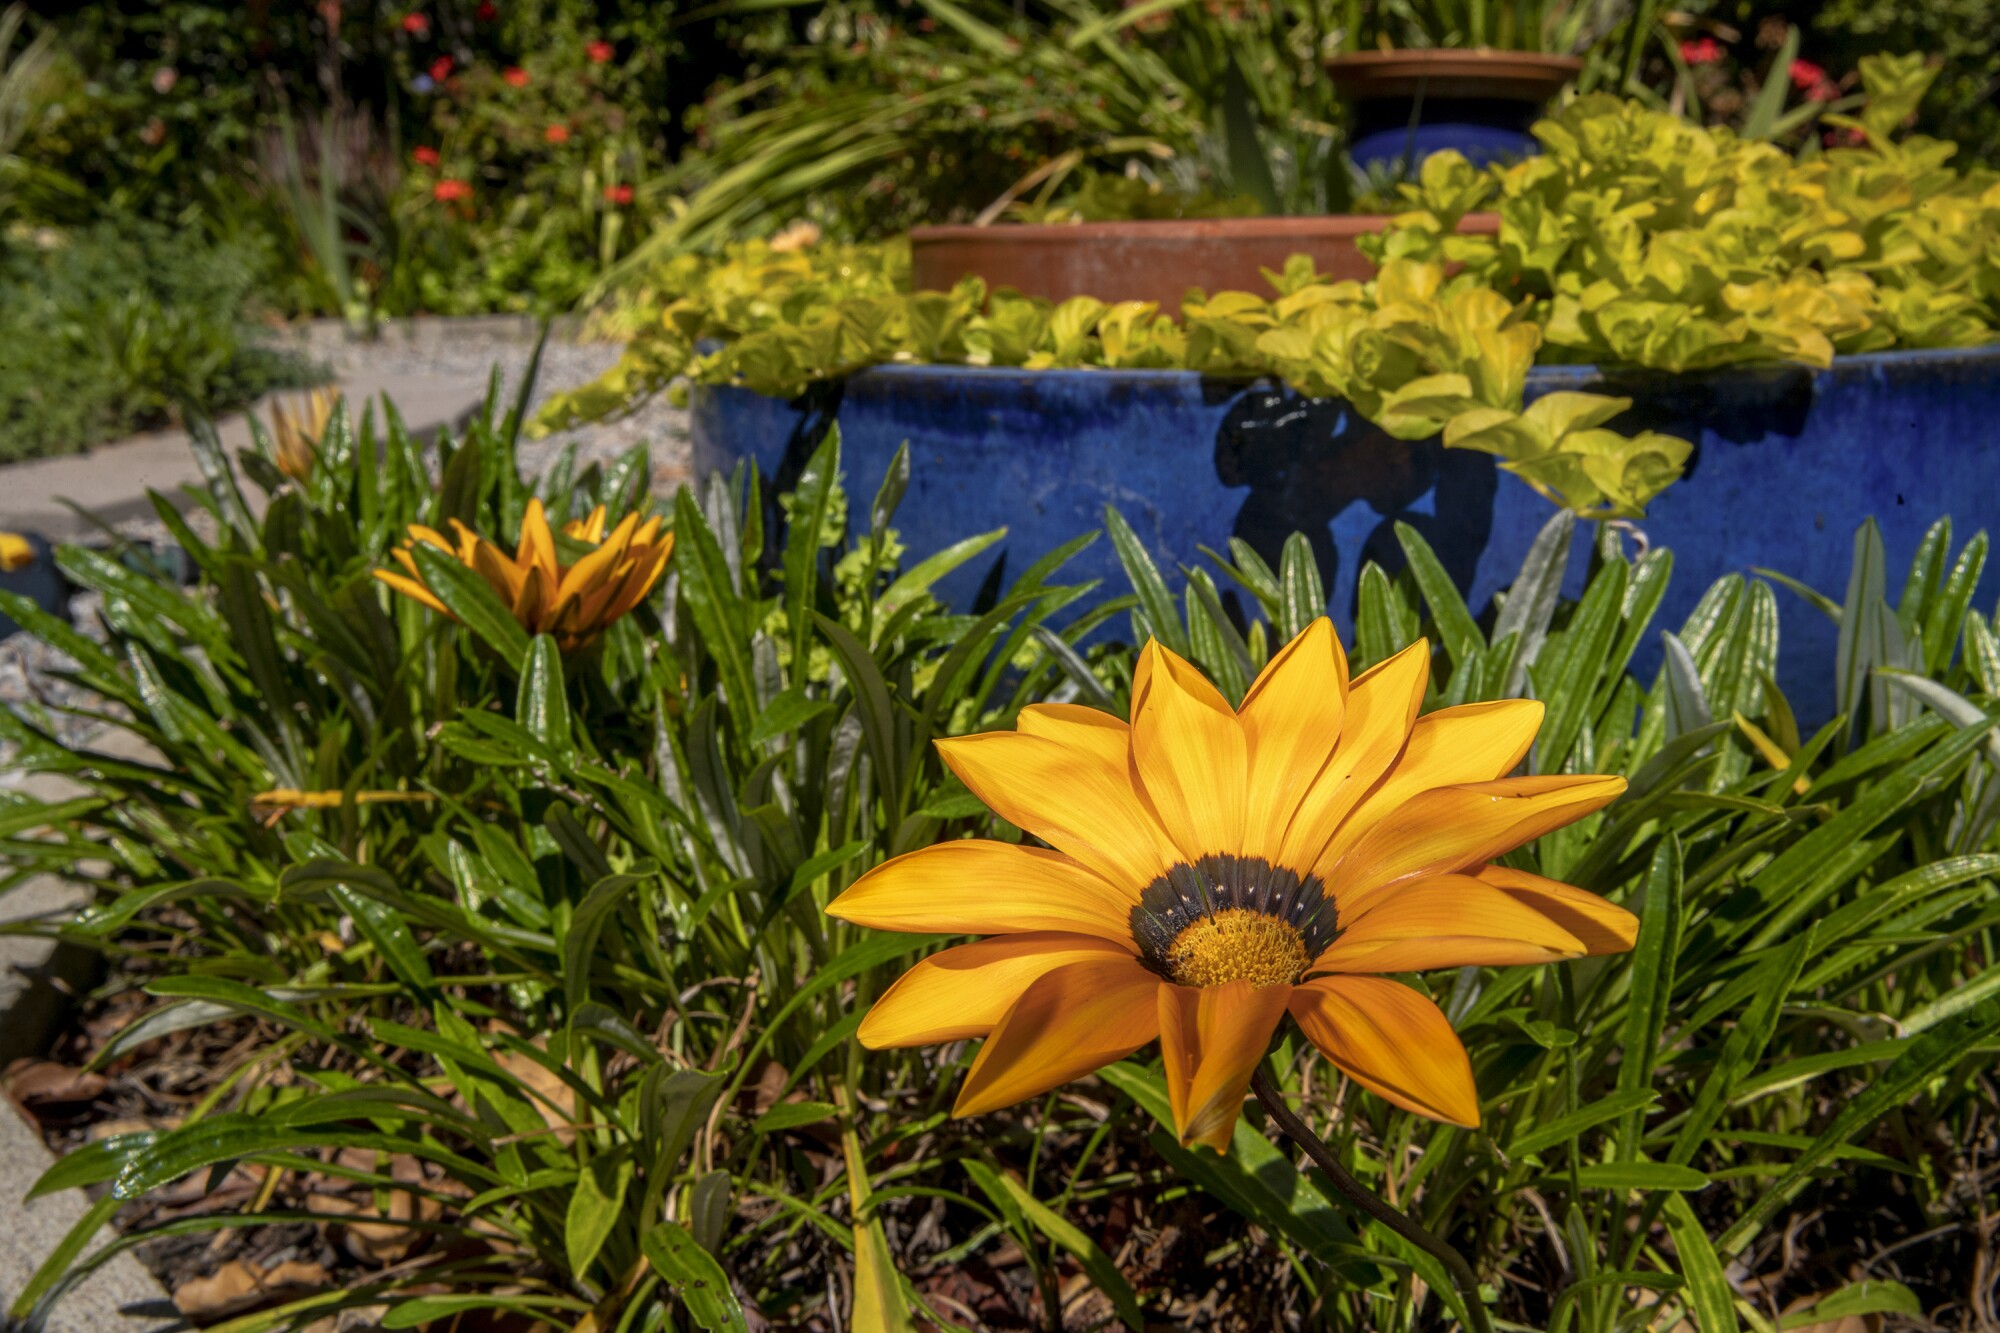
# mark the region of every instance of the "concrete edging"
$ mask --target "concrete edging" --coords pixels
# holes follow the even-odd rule
[[[4,1311],[42,1262],[91,1205],[81,1188],[28,1201],[25,1193],[56,1160],[24,1113],[0,1098],[0,1327],[8,1326]],[[0,935],[0,1064],[19,1056],[41,1054],[69,1007],[69,996],[89,986],[97,962],[86,950],[40,935]],[[188,1327],[167,1292],[132,1253],[116,1255],[61,1300],[42,1328],[48,1333],[157,1333]],[[51,876],[36,876],[0,894],[0,923],[57,922],[70,918],[89,902],[87,889]],[[128,731],[103,732],[95,747],[104,755],[126,759],[152,758]],[[61,777],[39,777],[22,784],[22,789],[44,800],[60,800],[81,790]],[[100,1233],[92,1251],[110,1238]]]

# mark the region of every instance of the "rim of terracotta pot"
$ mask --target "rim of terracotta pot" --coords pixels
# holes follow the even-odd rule
[[[1351,53],[1330,58],[1325,65],[1334,84],[1349,100],[1425,95],[1439,97],[1481,97],[1537,103],[1552,99],[1583,70],[1581,57],[1488,48],[1419,48],[1392,51]]]
[[[995,241],[1008,244],[1074,244],[1101,240],[1254,239],[1313,236],[1347,239],[1383,231],[1392,224],[1395,214],[1348,214],[1192,219],[1163,219],[1060,223],[1014,223],[931,225],[910,228],[912,244],[949,241]],[[1497,229],[1498,215],[1474,214],[1466,218]]]

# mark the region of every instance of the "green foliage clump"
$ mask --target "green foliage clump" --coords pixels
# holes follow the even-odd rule
[[[1105,514],[1131,590],[1115,597],[1057,580],[1089,536],[1042,555],[972,614],[947,611],[936,582],[994,548],[993,532],[901,564],[892,522],[911,483],[906,452],[872,490],[849,491],[835,435],[776,503],[746,476],[675,496],[673,575],[592,657],[527,639],[472,575],[451,621],[390,595],[368,577],[412,520],[505,531],[527,501],[645,509],[643,451],[577,475],[566,460],[532,483],[513,472],[518,407],[445,444],[436,482],[407,432],[335,418],[303,483],[285,479],[263,444],[236,465],[205,443],[212,543],[176,528],[199,573],[191,587],[84,550],[62,552],[66,572],[104,595],[100,643],[10,594],[0,608],[71,656],[75,681],[122,707],[74,704],[141,745],[66,744],[50,710],[0,711],[19,768],[73,781],[69,796],[0,792],[0,841],[19,868],[87,882],[95,907],[63,934],[125,957],[113,983],[149,997],[96,1058],[106,1066],[179,1032],[227,1033],[230,1065],[174,1125],[125,1131],[67,1155],[35,1188],[104,1187],[9,1312],[45,1312],[105,1258],[151,1240],[209,1232],[220,1253],[254,1230],[406,1221],[407,1260],[340,1259],[323,1290],[278,1298],[243,1328],[296,1329],[355,1308],[398,1328],[488,1311],[611,1329],[802,1327],[853,1301],[895,1327],[913,1311],[945,1327],[926,1279],[1005,1249],[1047,1294],[1082,1270],[1109,1318],[1194,1325],[1224,1264],[1245,1300],[1338,1327],[1414,1333],[1449,1318],[1450,1289],[1381,1229],[1349,1216],[1246,1116],[1226,1157],[1178,1146],[1157,1061],[1142,1052],[1086,1088],[962,1126],[947,1119],[968,1046],[862,1053],[852,1038],[867,1004],[937,942],[830,921],[826,902],[883,859],[960,834],[1017,838],[942,770],[933,739],[1011,725],[1025,704],[1055,700],[1128,715],[1136,644],[1157,637],[1239,700],[1275,651],[1325,608],[1308,543],[1294,535],[1274,568],[1241,543],[1191,569],[1177,598],[1122,517]],[[1529,771],[1623,773],[1625,799],[1507,859],[1625,903],[1642,921],[1635,952],[1556,966],[1461,970],[1415,979],[1464,1034],[1484,1105],[1478,1132],[1418,1120],[1282,1044],[1267,1065],[1346,1166],[1466,1250],[1511,1323],[1609,1333],[1632,1327],[1632,1288],[1656,1293],[1647,1317],[1717,1329],[1776,1327],[1780,1308],[1908,1315],[1960,1298],[1991,1191],[1961,1178],[1962,1149],[1990,1113],[2000,978],[1986,943],[2000,916],[2000,774],[1992,747],[2000,642],[1972,602],[1988,543],[1933,529],[1892,607],[1879,536],[1864,527],[1840,621],[1838,717],[1806,735],[1779,691],[1776,598],[1769,584],[1731,575],[1667,639],[1666,665],[1648,681],[1629,670],[1671,580],[1673,556],[1600,530],[1579,602],[1561,600],[1577,520],[1555,514],[1493,617],[1475,618],[1420,535],[1399,528],[1403,570],[1365,569],[1350,655],[1358,671],[1425,637],[1436,645],[1426,709],[1531,693],[1548,707]],[[1135,1273],[1098,1238],[1174,1223],[1207,1261]],[[1856,1283],[1848,1244],[1878,1225],[1901,1267]],[[108,1219],[171,1189],[173,1208],[87,1253]],[[1031,1323],[1032,1294],[1007,1291],[995,1323]],[[263,1171],[259,1190],[226,1187],[238,1163]]]
[[[273,262],[266,250],[244,243],[204,244],[160,226],[129,221],[122,225],[103,224],[52,241],[53,248],[0,247],[0,461],[70,452],[175,418],[184,406],[217,413],[240,405],[275,387],[305,382],[311,370],[295,357],[261,343],[253,324]]]
[[[1380,257],[1449,259],[1509,298],[1534,300],[1554,358],[1681,371],[1775,359],[1825,366],[1834,354],[1902,347],[1963,347],[1990,341],[2000,323],[2000,172],[1952,170],[1955,145],[1921,136],[1895,138],[1936,74],[1915,56],[1863,59],[1867,99],[1858,117],[1828,116],[1863,142],[1803,157],[1602,95],[1579,99],[1535,128],[1546,151],[1511,167],[1475,172],[1460,162],[1434,158],[1403,198],[1413,206],[1373,248]],[[1453,236],[1461,216],[1484,208],[1502,215],[1497,238]]]

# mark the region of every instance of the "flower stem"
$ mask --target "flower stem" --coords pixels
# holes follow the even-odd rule
[[[1480,1299],[1476,1275],[1464,1257],[1455,1249],[1382,1199],[1345,1169],[1322,1140],[1291,1110],[1260,1064],[1251,1081],[1252,1091],[1283,1132],[1314,1162],[1342,1195],[1363,1213],[1440,1261],[1458,1287],[1476,1333],[1493,1333],[1488,1314]]]

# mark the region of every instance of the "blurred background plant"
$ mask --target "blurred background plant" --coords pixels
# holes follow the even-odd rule
[[[0,461],[72,452],[102,441],[178,419],[187,403],[212,412],[240,405],[275,387],[307,383],[316,378],[312,365],[262,339],[257,326],[282,267],[267,238],[251,235],[213,240],[187,237],[158,222],[130,219],[44,233],[32,244],[0,249]]]

